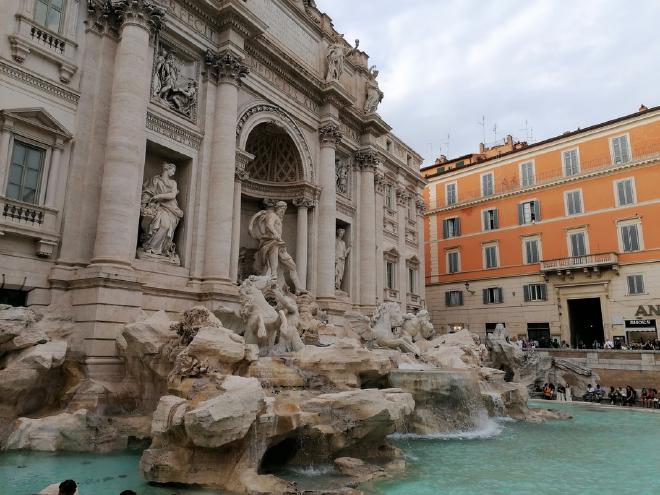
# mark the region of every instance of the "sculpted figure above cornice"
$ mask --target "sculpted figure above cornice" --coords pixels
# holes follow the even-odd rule
[[[87,7],[89,23],[100,32],[104,32],[107,28],[119,32],[124,25],[137,25],[149,30],[152,35],[155,35],[162,27],[166,10],[152,0],[87,0]]]

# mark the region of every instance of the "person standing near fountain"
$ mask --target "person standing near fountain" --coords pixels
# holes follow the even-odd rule
[[[50,485],[41,491],[39,495],[80,495],[77,489],[77,485],[75,481],[70,479],[62,482],[58,484],[54,484]]]

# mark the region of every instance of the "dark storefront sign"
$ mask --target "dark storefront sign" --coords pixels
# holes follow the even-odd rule
[[[633,320],[625,320],[625,328],[637,329],[641,328],[648,329],[653,329],[657,328],[656,324],[656,320],[646,319],[637,319]]]

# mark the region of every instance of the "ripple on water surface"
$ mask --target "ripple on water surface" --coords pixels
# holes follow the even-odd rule
[[[547,495],[660,494],[660,479],[657,474],[660,463],[660,414],[632,410],[608,409],[553,403],[553,407],[571,412],[573,420],[531,424],[520,422],[498,422],[501,429],[500,435],[475,435],[471,438],[465,434],[438,438],[403,438],[395,441],[407,453],[409,470],[404,478],[378,484],[373,488],[376,493],[392,495]]]

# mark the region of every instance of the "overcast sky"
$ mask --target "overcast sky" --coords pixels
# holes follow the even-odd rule
[[[441,153],[453,157],[478,150],[484,134],[481,122],[484,116],[486,143],[510,134],[522,140],[536,141],[634,112],[643,103],[650,107],[660,104],[660,0],[316,0],[318,7],[333,18],[335,28],[349,40],[360,39],[360,47],[370,55],[370,62],[380,69],[380,85],[386,96],[378,112],[394,127],[394,132],[426,158],[427,165]]]

